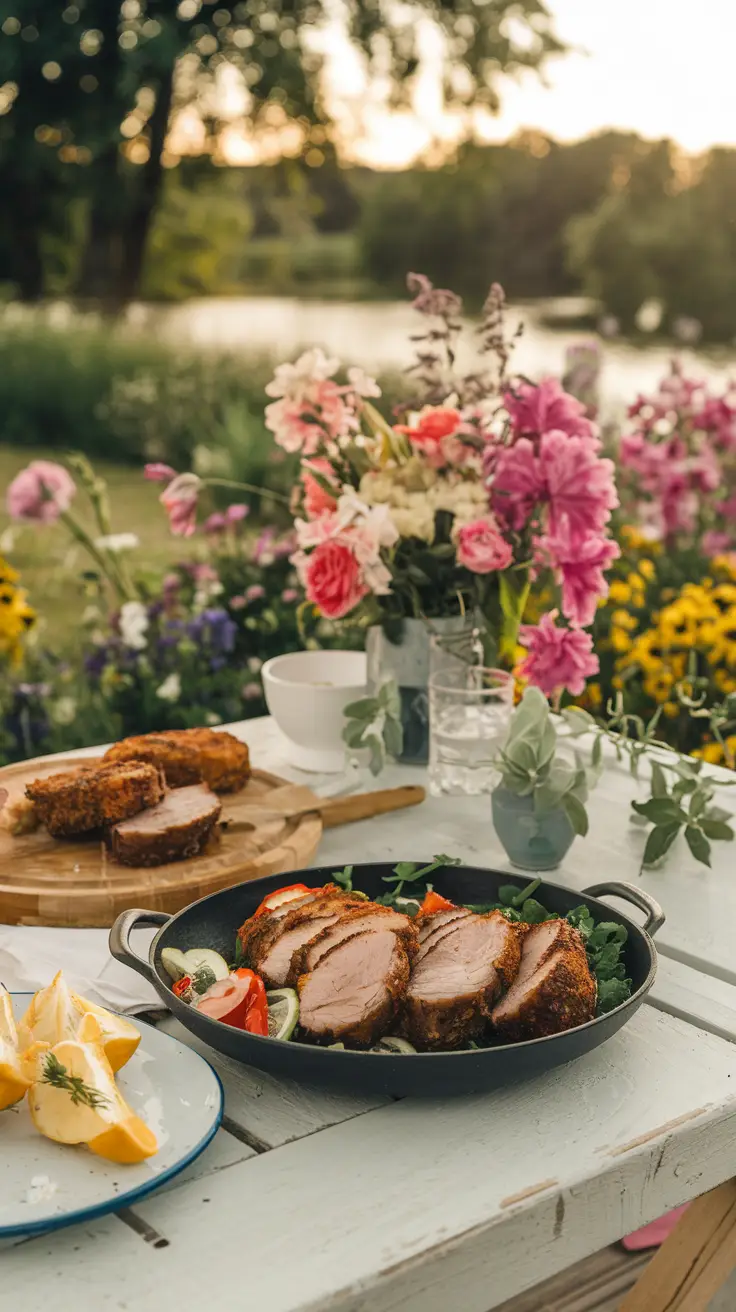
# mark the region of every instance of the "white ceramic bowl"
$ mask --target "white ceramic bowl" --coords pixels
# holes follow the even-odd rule
[[[291,762],[298,768],[319,772],[339,772],[345,767],[345,748],[342,738],[345,705],[366,696],[366,653],[345,651],[305,651],[275,657],[266,662],[261,670],[266,701],[270,713],[289,742]]]

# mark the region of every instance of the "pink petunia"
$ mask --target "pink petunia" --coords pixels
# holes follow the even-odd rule
[[[548,697],[556,696],[566,689],[574,696],[582,695],[587,679],[599,672],[599,660],[592,650],[593,642],[591,635],[579,629],[558,628],[555,623],[557,611],[544,615],[537,626],[523,625],[520,629],[520,642],[527,650],[527,655],[517,668],[517,674],[539,688]]]
[[[556,529],[539,540],[537,546],[540,556],[553,570],[562,588],[562,612],[573,626],[586,627],[592,624],[599,601],[608,594],[608,585],[604,572],[621,553],[618,544],[612,540],[590,532],[581,533],[572,531],[568,520],[563,515],[557,524]]]
[[[196,529],[196,516],[199,492],[203,484],[197,475],[189,473],[179,475],[170,483],[161,495],[159,499],[168,514],[170,529],[174,536],[192,537]]]
[[[15,519],[45,523],[53,523],[68,509],[76,492],[76,485],[67,470],[57,463],[43,460],[34,460],[14,478],[7,489],[6,503],[8,514]]]
[[[584,406],[573,396],[565,392],[559,381],[552,377],[546,377],[537,386],[527,382],[519,382],[505,396],[505,406],[511,418],[514,434],[518,437],[530,436],[537,437],[552,430],[562,431],[568,435],[598,441],[596,427],[586,416]]]
[[[240,503],[230,504],[225,513],[225,518],[228,526],[233,526],[240,523],[247,518],[250,513],[250,505]]]
[[[169,482],[176,478],[176,471],[170,466],[164,463],[158,462],[149,463],[144,466],[144,478],[150,481],[165,482]]]
[[[587,532],[601,532],[619,502],[614,479],[615,469],[612,460],[601,458],[583,437],[571,437],[560,430],[544,433],[540,445],[539,465],[550,506],[550,528],[553,533],[562,515],[568,516],[570,531]]]
[[[494,510],[515,530],[523,528],[536,504],[543,499],[546,491],[540,463],[535,453],[533,443],[527,438],[521,438],[512,446],[501,449],[495,461],[491,477],[491,489]]]
[[[507,569],[514,557],[511,547],[501,534],[492,516],[486,516],[464,525],[459,529],[457,556],[458,564],[477,574],[486,574]]]

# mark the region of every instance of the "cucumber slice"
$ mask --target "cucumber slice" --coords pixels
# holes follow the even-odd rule
[[[268,1014],[268,1029],[269,1037],[284,1041],[290,1039],[298,1022],[299,1014],[299,1005],[298,996],[295,990],[288,988],[284,988],[267,992]]]
[[[338,1042],[327,1046],[329,1050],[345,1050],[345,1046],[343,1042]]]
[[[161,961],[163,966],[167,973],[174,982],[186,975],[190,973],[190,968],[184,953],[177,949],[169,948],[164,948],[161,954]]]
[[[229,966],[221,955],[212,950],[204,948],[194,948],[183,954],[187,973],[193,974],[200,966],[207,966],[214,974],[217,981],[227,978],[230,973]]]
[[[378,1053],[394,1055],[403,1055],[416,1054],[416,1050],[409,1042],[402,1038],[394,1036],[387,1036],[382,1039],[369,1050],[373,1053]]]

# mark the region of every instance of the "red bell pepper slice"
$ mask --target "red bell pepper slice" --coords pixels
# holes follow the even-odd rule
[[[429,891],[425,896],[418,913],[420,915],[430,915],[445,910],[455,909],[455,904],[438,893],[434,891]]]

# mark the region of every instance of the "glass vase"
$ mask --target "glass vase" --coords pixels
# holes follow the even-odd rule
[[[475,622],[472,615],[427,620],[410,618],[401,621],[388,632],[381,626],[371,626],[366,636],[367,673],[369,693],[374,693],[387,682],[395,682],[399,690],[403,736],[403,749],[399,759],[404,763],[427,764],[429,757],[429,710],[428,689],[431,635],[472,632]]]

